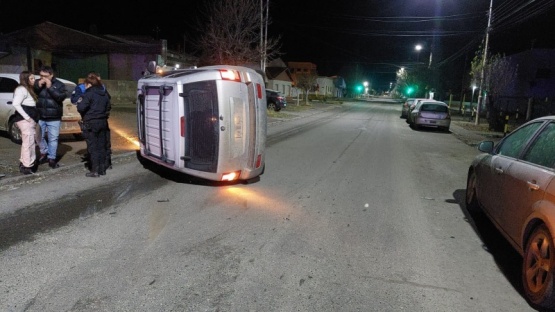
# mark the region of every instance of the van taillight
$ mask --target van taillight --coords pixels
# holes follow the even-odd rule
[[[256,84],[257,88],[257,95],[259,99],[262,99],[262,89],[260,84]]]
[[[233,181],[239,178],[240,174],[240,171],[236,171],[234,172],[224,173],[222,176],[221,181]]]
[[[180,121],[180,133],[181,137],[185,137],[185,117],[183,116],[181,116]]]
[[[222,79],[225,80],[237,81],[239,82],[241,81],[240,76],[238,71],[234,70],[229,70],[221,69],[220,72]]]
[[[255,168],[259,168],[261,166],[262,156],[260,153],[257,157],[256,161]]]

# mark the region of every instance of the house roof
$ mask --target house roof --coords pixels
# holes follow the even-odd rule
[[[137,52],[146,53],[159,53],[161,45],[159,42],[150,43],[140,42],[136,40],[125,40],[121,37],[111,35],[104,37],[91,34],[79,31],[47,21],[42,23],[2,35],[0,35],[0,42],[6,46],[0,47],[3,50],[10,46],[23,46],[35,49],[46,50],[58,53],[84,52],[95,53],[118,52],[125,53],[133,53]]]

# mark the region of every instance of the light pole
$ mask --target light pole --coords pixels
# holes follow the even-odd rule
[[[368,95],[368,85],[369,85],[368,81],[364,81],[363,83],[364,89],[364,93],[367,98]]]
[[[490,0],[490,4],[488,18],[488,25],[486,30],[484,50],[482,64],[480,84],[477,105],[477,112],[475,121],[475,125],[479,125],[480,120],[479,119],[480,111],[480,107],[483,101],[483,88],[485,76],[485,68],[487,60],[487,54],[489,37],[489,33],[491,28],[492,10],[493,0]]]
[[[474,93],[477,87],[478,86],[474,85],[472,87],[472,94],[470,104],[470,109],[472,110],[473,101]]]

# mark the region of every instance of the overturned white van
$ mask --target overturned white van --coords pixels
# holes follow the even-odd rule
[[[138,80],[137,115],[138,135],[140,142],[140,156],[157,164],[189,175],[215,181],[252,180],[262,174],[265,168],[264,157],[267,128],[267,113],[264,80],[255,70],[240,66],[219,65],[169,71],[148,75]]]

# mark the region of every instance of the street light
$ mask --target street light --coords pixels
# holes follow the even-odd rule
[[[423,48],[422,45],[418,44],[415,47],[416,52],[417,50],[417,62],[419,62],[419,56],[420,52],[422,49]]]
[[[368,94],[368,85],[369,85],[368,81],[364,81],[363,83],[364,89],[364,93],[366,97]]]

